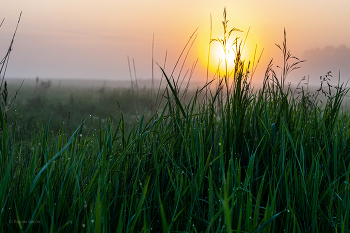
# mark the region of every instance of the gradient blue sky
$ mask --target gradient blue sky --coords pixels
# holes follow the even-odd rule
[[[212,14],[213,28],[213,37],[222,37],[222,13],[225,6],[227,7],[227,16],[229,20],[229,27],[237,27],[245,32],[237,35],[244,37],[250,25],[246,50],[251,55],[257,43],[259,52],[264,48],[263,59],[259,66],[259,73],[254,77],[258,80],[262,79],[261,75],[270,59],[274,58],[276,66],[281,60],[281,55],[274,44],[283,42],[283,29],[286,28],[288,45],[294,55],[302,59],[308,56],[309,65],[305,64],[304,68],[296,73],[294,79],[300,79],[302,75],[320,76],[325,72],[321,69],[311,70],[316,66],[311,53],[304,53],[309,50],[322,52],[327,46],[335,50],[341,46],[347,50],[350,46],[350,1],[342,0],[325,1],[321,0],[267,1],[232,1],[184,0],[168,1],[164,0],[132,1],[110,0],[2,0],[0,4],[0,18],[6,18],[0,30],[0,55],[4,55],[16,25],[19,14],[23,11],[7,73],[7,77],[33,78],[37,76],[45,78],[60,78],[113,79],[118,80],[129,79],[127,56],[135,60],[138,79],[151,79],[151,58],[153,33],[155,37],[154,60],[162,64],[166,50],[168,55],[166,72],[171,71],[182,49],[193,32],[198,27],[198,35],[184,68],[184,72],[191,67],[194,61],[199,58],[193,77],[197,79],[205,79],[210,27],[210,14]],[[333,64],[328,63],[331,70],[344,69],[350,65],[350,53],[344,53],[344,57],[332,58]],[[155,67],[155,78],[160,78],[159,69]],[[217,58],[211,57],[211,64],[217,63]],[[212,48],[213,54],[219,48]]]

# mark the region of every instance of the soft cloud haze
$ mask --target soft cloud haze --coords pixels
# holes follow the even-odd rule
[[[309,61],[304,66],[315,76],[319,75],[319,76],[323,75],[329,71],[331,71],[336,82],[339,76],[339,71],[341,77],[343,80],[350,78],[350,48],[344,45],[338,47],[328,46],[321,49],[319,48],[308,50],[304,53],[304,58]]]
[[[236,27],[245,31],[234,35],[244,37],[249,27],[251,27],[246,47],[249,54],[253,53],[256,44],[258,44],[258,54],[264,48],[263,59],[260,64],[256,79],[261,80],[261,75],[270,59],[274,57],[274,64],[278,65],[282,57],[274,43],[282,43],[284,26],[286,28],[288,45],[293,55],[307,60],[303,68],[289,77],[291,82],[300,80],[302,76],[310,74],[310,79],[316,82],[318,77],[331,69],[335,74],[340,68],[343,75],[350,76],[349,62],[350,34],[349,16],[350,2],[338,0],[332,1],[244,1],[222,1],[194,0],[190,1],[178,0],[174,1],[154,0],[147,1],[95,0],[57,0],[53,1],[41,0],[5,0],[0,3],[0,17],[6,19],[0,30],[0,55],[4,54],[14,31],[19,14],[24,11],[16,38],[6,77],[84,78],[89,79],[129,79],[129,71],[127,57],[134,58],[138,78],[147,79],[151,78],[152,38],[155,34],[154,60],[162,64],[167,50],[167,73],[171,71],[182,49],[193,32],[198,27],[198,35],[185,64],[183,74],[192,67],[193,62],[200,58],[193,76],[197,79],[205,79],[210,27],[210,14],[212,14],[213,26],[213,37],[222,37],[222,12],[226,5],[230,28]],[[159,69],[155,66],[155,78],[160,78]]]

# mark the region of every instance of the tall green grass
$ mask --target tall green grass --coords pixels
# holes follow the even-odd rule
[[[236,67],[230,78],[226,75],[218,78],[218,88],[213,91],[209,84],[196,92],[189,104],[183,103],[179,94],[180,88],[174,78],[162,70],[168,86],[165,94],[166,106],[160,113],[156,111],[150,120],[141,119],[128,134],[125,129],[125,120],[122,113],[118,124],[114,124],[109,120],[106,127],[100,127],[98,132],[88,135],[83,130],[84,120],[73,134],[68,135],[63,131],[54,135],[50,130],[50,121],[33,137],[29,145],[17,144],[14,126],[7,124],[3,108],[0,113],[1,132],[0,151],[1,155],[0,218],[0,232],[7,232],[322,232],[350,232],[349,216],[350,132],[349,111],[342,109],[340,105],[348,89],[340,84],[328,96],[325,106],[316,101],[309,104],[309,93],[302,92],[296,97],[284,83],[290,70],[298,66],[298,60],[293,62],[284,40],[281,49],[284,55],[282,76],[278,78],[272,68],[272,61],[267,69],[262,89],[254,91],[249,86],[249,74],[243,61],[237,52]],[[207,91],[207,98],[201,99],[197,96]]]

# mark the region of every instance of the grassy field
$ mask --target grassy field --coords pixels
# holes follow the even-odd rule
[[[132,127],[140,117],[140,109],[144,110],[151,100],[150,91],[145,89],[139,90],[138,95],[133,92],[131,88],[121,88],[109,89],[105,88],[101,85],[97,87],[89,86],[83,87],[75,86],[64,85],[60,85],[56,82],[49,87],[43,87],[42,83],[47,83],[51,81],[40,81],[36,84],[34,80],[25,80],[20,90],[12,107],[12,110],[16,109],[17,122],[22,130],[21,135],[25,138],[30,137],[31,132],[39,130],[42,123],[46,124],[50,118],[50,130],[56,133],[62,129],[70,132],[76,128],[84,118],[89,118],[85,121],[83,129],[86,133],[99,128],[99,120],[104,124],[108,116],[119,118],[121,110],[127,120],[125,123],[128,128]],[[8,85],[9,89],[9,93],[15,93],[16,89],[20,86],[19,80],[11,80]]]
[[[160,111],[163,109],[166,103],[166,99],[161,97],[165,89],[164,81],[158,95],[158,90],[154,90],[152,99],[152,91],[150,87],[151,80],[147,80],[138,83],[143,88],[132,90],[130,81],[121,82],[116,81],[68,80],[41,80],[27,79],[23,80],[17,79],[7,79],[8,95],[9,102],[18,93],[11,105],[9,118],[17,123],[17,137],[25,139],[31,138],[32,132],[39,132],[42,123],[45,125],[50,118],[50,131],[57,133],[62,129],[72,133],[80,123],[82,119],[87,118],[84,123],[83,128],[84,132],[91,132],[99,129],[99,118],[104,127],[109,116],[114,124],[120,120],[120,113],[123,113],[125,121],[125,127],[129,131],[142,116],[144,110],[148,108],[145,118],[149,120],[156,108]],[[196,88],[203,87],[198,84],[191,87],[183,100],[188,104],[195,93]],[[327,99],[321,91],[316,99],[321,100],[324,106],[327,101]],[[308,86],[308,92],[314,95],[319,87]],[[297,98],[299,89],[292,85],[291,92]],[[349,97],[345,96],[341,106],[347,108]],[[202,92],[198,97],[201,101],[204,96]],[[51,86],[47,87],[43,86],[50,82]],[[306,93],[306,85],[303,86]],[[218,85],[214,82],[212,86]],[[160,82],[156,82],[157,86]]]
[[[82,127],[84,134],[89,133],[93,133],[97,130],[99,130],[100,124],[105,127],[109,116],[112,123],[116,123],[119,121],[122,113],[124,118],[126,131],[129,132],[132,128],[141,118],[146,107],[147,111],[144,116],[147,121],[156,110],[161,111],[167,102],[165,98],[161,96],[165,90],[165,82],[159,90],[160,81],[154,83],[158,89],[152,92],[150,86],[151,80],[139,80],[139,84],[140,88],[131,88],[131,81],[107,81],[85,80],[41,80],[29,79],[25,80],[15,79],[9,79],[7,83],[9,103],[15,97],[9,110],[11,122],[16,122],[17,126],[16,136],[25,140],[32,137],[33,132],[39,132],[42,124],[46,124],[50,120],[50,132],[57,134],[62,128],[67,132],[72,133],[85,117],[86,118]],[[183,100],[188,103],[195,90],[190,88],[183,97]]]
[[[6,104],[2,104],[0,113],[1,133],[0,149],[1,157],[0,178],[0,232],[350,232],[350,113],[342,104],[349,89],[342,85],[330,87],[325,76],[322,88],[312,93],[289,88],[285,82],[289,73],[299,62],[290,57],[284,40],[281,50],[284,54],[282,77],[277,77],[271,63],[267,68],[261,90],[252,91],[249,85],[249,74],[238,52],[234,71],[230,77],[226,74],[190,95],[188,99],[181,99],[181,91],[174,78],[164,72],[164,82],[168,84],[162,106],[151,109],[149,90],[140,90],[137,96],[129,89],[72,91],[41,87],[39,82],[30,88],[22,87],[23,98],[18,95],[18,108],[6,111]],[[209,88],[214,82],[220,84],[215,88]],[[91,107],[85,102],[88,94]],[[41,125],[37,119],[44,119]]]

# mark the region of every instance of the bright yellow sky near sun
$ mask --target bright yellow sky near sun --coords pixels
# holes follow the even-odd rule
[[[210,13],[212,17],[212,38],[223,38],[222,15],[225,5],[227,9],[228,29],[235,27],[244,31],[231,34],[233,39],[237,36],[244,39],[250,26],[250,29],[242,56],[251,61],[257,44],[257,60],[262,50],[265,49],[259,66],[263,72],[271,58],[281,61],[281,56],[275,44],[283,41],[283,29],[286,28],[289,47],[294,55],[301,57],[305,50],[329,45],[336,46],[344,45],[350,46],[350,37],[348,9],[350,9],[350,2],[345,0],[325,1],[318,0],[308,1],[299,0],[293,1],[268,0],[264,1],[189,0],[164,1],[166,0],[132,1],[110,0],[62,0],[58,1],[36,0],[5,0],[0,3],[0,17],[6,18],[4,25],[0,29],[0,40],[6,42],[11,38],[19,13],[23,11],[22,18],[11,59],[8,76],[21,77],[33,77],[37,76],[68,78],[128,79],[127,55],[134,58],[140,78],[149,79],[151,75],[152,38],[155,34],[154,60],[162,65],[167,50],[167,73],[171,71],[188,39],[198,26],[198,35],[185,63],[184,70],[191,69],[193,62],[198,58],[198,63],[193,78],[205,79],[208,55],[210,26]],[[217,68],[218,60],[224,58],[219,43],[212,43],[210,62],[211,77]],[[160,78],[160,73],[158,68],[154,78]]]

